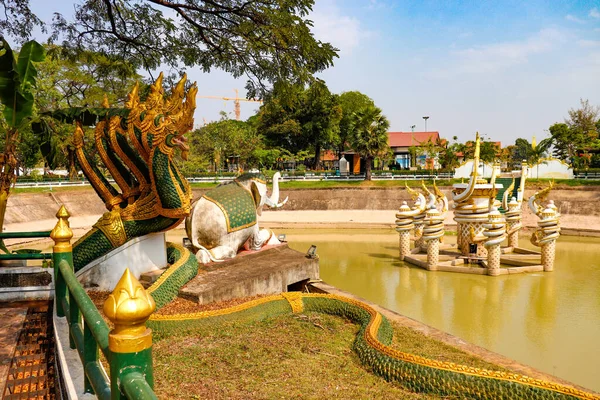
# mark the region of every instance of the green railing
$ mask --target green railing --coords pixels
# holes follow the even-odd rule
[[[115,325],[111,332],[99,311],[75,276],[73,262],[72,247],[70,241],[73,235],[68,222],[69,214],[63,205],[57,213],[58,222],[50,235],[55,243],[53,250],[53,260],[55,279],[55,290],[56,312],[58,318],[66,318],[69,329],[69,348],[77,350],[84,369],[84,391],[95,395],[100,399],[157,399],[153,389],[153,377],[151,352],[152,344],[151,330],[145,327],[145,323],[155,308],[154,302],[141,285],[127,270],[104,305],[104,313]],[[106,374],[100,362],[100,350],[104,356],[110,369],[110,379]]]
[[[21,251],[10,253],[0,254],[0,260],[49,260],[53,257],[51,253],[44,253],[31,251],[30,249],[25,249]],[[22,238],[49,238],[51,231],[34,231],[30,232],[0,232],[0,243],[5,239]]]

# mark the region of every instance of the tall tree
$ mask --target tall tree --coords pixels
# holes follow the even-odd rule
[[[457,153],[463,152],[462,144],[457,142],[457,136],[453,136],[453,143],[446,143],[445,146],[440,146],[440,150],[438,156],[438,160],[440,164],[441,168],[447,170],[455,168],[459,166],[459,162]]]
[[[521,138],[517,138],[511,155],[511,161],[513,166],[520,165],[524,161],[528,161],[530,151],[532,147],[528,140]]]
[[[179,70],[183,66],[189,67],[198,66],[207,73],[214,67],[227,71],[235,77],[247,76],[248,95],[254,97],[264,94],[270,81],[285,80],[306,83],[312,79],[312,75],[331,66],[338,51],[330,44],[316,40],[310,30],[312,23],[308,18],[315,0],[229,0],[225,1],[189,0],[179,2],[162,0],[84,0],[74,4],[73,20],[55,13],[52,26],[52,40],[62,39],[62,47],[72,53],[92,51],[107,55],[117,56],[135,67],[151,71],[163,65]],[[29,37],[32,25],[44,25],[31,9],[28,0],[2,0],[2,4],[10,16],[0,26],[11,35]]]
[[[322,149],[332,149],[339,141],[339,123],[343,112],[338,104],[338,96],[331,94],[329,90],[323,81],[317,80],[311,84],[302,97],[302,107],[300,115],[298,117],[304,138],[314,150],[313,169],[321,169],[320,157]]]
[[[570,109],[568,112],[569,117],[565,119],[565,123],[554,123],[549,129],[554,149],[553,153],[557,158],[570,163],[574,163],[580,151],[587,154],[588,149],[600,148],[599,132],[600,122],[600,109],[589,104],[589,100],[580,100],[581,108],[577,109]]]
[[[339,135],[338,156],[344,151],[349,144],[349,140],[351,128],[351,125],[353,114],[368,106],[375,106],[373,100],[366,95],[358,91],[348,91],[340,94],[338,98],[338,102],[342,112],[342,116],[339,125]]]
[[[324,81],[316,80],[306,89],[299,85],[290,86],[278,83],[272,93],[261,107],[258,116],[258,130],[264,134],[269,147],[280,147],[294,153],[311,148],[314,152],[313,168],[317,169],[320,164],[321,150],[333,148],[339,141],[339,123],[342,112],[337,102],[338,96],[331,94]]]
[[[248,162],[253,156],[254,152],[262,146],[262,140],[253,126],[249,122],[232,120],[225,118],[219,121],[210,123],[190,133],[189,136],[191,153],[198,156],[203,155],[204,162],[213,164],[215,171],[225,165],[225,162],[233,162],[232,157],[239,162],[241,168],[246,168]],[[197,168],[203,166],[199,158],[196,158]]]
[[[351,143],[352,147],[361,157],[365,159],[365,180],[371,180],[371,169],[374,157],[390,148],[389,143],[388,131],[390,124],[386,117],[382,114],[382,110],[374,106],[368,106],[353,114],[351,125]]]

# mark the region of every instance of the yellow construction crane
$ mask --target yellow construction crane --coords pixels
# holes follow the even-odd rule
[[[226,101],[234,101],[234,110],[236,118],[236,120],[240,120],[240,103],[241,101],[248,102],[256,102],[261,103],[264,101],[260,100],[241,98],[239,97],[237,89],[234,89],[236,94],[234,98],[230,97],[208,96],[197,96],[198,98],[217,99],[223,100]]]

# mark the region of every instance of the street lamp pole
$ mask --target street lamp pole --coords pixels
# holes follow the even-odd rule
[[[427,120],[431,117],[427,116],[423,116],[423,118],[425,122],[425,132],[427,132]]]

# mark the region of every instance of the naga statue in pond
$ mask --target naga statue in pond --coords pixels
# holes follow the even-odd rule
[[[257,218],[261,213],[264,205],[273,208],[280,208],[287,202],[287,198],[279,204],[279,183],[280,173],[276,172],[273,177],[273,186],[271,196],[267,196],[266,178],[261,174],[248,173],[240,175],[232,182],[221,185],[209,191],[193,204],[190,214],[186,219],[185,224],[188,237],[197,250],[196,257],[201,264],[235,257],[240,249],[257,250],[267,244],[275,244],[280,243],[269,229],[259,229]]]

